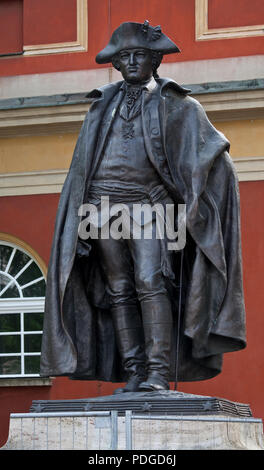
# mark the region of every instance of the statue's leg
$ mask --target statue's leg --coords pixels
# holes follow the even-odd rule
[[[169,389],[170,359],[172,332],[172,317],[170,301],[166,298],[157,297],[154,301],[141,301],[141,304],[145,341],[146,367],[147,371],[147,380],[140,384],[140,390],[148,390],[146,391],[165,389]]]
[[[173,324],[171,304],[166,286],[166,282],[161,269],[161,249],[160,240],[154,238],[150,240],[129,240],[130,250],[133,257],[135,272],[135,280],[136,288],[141,307],[144,333],[145,339],[145,345],[147,380],[140,385],[140,390],[149,390],[169,389],[170,356],[172,343],[172,329]]]
[[[133,262],[127,246],[125,240],[115,240],[111,239],[106,240],[98,239],[96,243],[101,266],[105,275],[106,287],[111,300],[111,312],[114,326],[117,345],[120,355],[122,361],[122,365],[127,379],[127,384],[122,388],[117,389],[115,393],[129,392],[138,391],[138,386],[146,378],[145,369],[144,336],[141,317],[135,288],[134,277]]]
[[[145,364],[144,337],[141,318],[136,305],[129,306],[125,304],[113,306],[111,310],[115,329],[117,343],[120,355],[122,359],[122,364],[125,372],[128,378],[127,384],[122,388],[116,389],[114,393],[132,392],[137,391],[140,383],[146,379]]]

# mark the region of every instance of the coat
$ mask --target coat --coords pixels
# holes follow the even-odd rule
[[[181,87],[170,79],[156,79],[160,85],[160,95],[150,110],[148,102],[143,110],[144,122],[144,138],[149,157],[162,177],[163,167],[158,158],[157,131],[162,141],[172,183],[170,190],[171,197],[186,204],[187,243],[184,249],[183,266],[183,285],[180,324],[178,375],[179,381],[205,380],[215,376],[221,372],[224,353],[243,349],[246,345],[244,300],[243,293],[241,250],[239,194],[237,177],[229,153],[229,142],[209,121],[201,105]],[[103,120],[104,112],[123,82],[116,82],[95,90],[89,94],[94,100],[84,120],[76,145],[71,165],[61,193],[57,214],[47,278],[47,282],[40,371],[41,376],[68,376],[74,379],[97,380],[117,382],[126,380],[117,348],[111,316],[98,261],[89,243],[82,244],[78,238],[78,227],[81,219],[78,213],[79,207],[83,203],[111,125]],[[171,292],[174,314],[174,340],[171,354],[171,373],[170,380],[174,380],[179,285],[177,281],[171,288]],[[179,278],[179,254],[175,251],[175,279]]]

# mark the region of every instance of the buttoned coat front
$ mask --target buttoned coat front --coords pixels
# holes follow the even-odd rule
[[[157,79],[160,93],[143,102],[142,118],[145,145],[148,155],[175,202],[186,203],[187,242],[184,252],[183,284],[178,377],[180,381],[206,380],[221,372],[223,353],[242,349],[246,346],[244,300],[243,296],[238,182],[232,161],[228,153],[230,143],[210,123],[201,105],[194,99],[187,95],[187,91],[170,79]],[[99,262],[89,243],[84,246],[78,237],[78,229],[80,221],[79,208],[86,199],[89,187],[111,126],[112,118],[105,120],[105,112],[111,101],[118,93],[123,82],[116,82],[89,93],[94,100],[81,129],[70,168],[60,198],[48,271],[40,372],[42,376],[66,375],[76,379],[99,380],[117,382],[126,380],[116,345],[112,321]],[[171,373],[170,380],[174,380],[176,339],[179,291],[177,282],[179,262],[179,254],[175,253],[175,282],[170,290],[174,314],[174,344],[171,354]]]

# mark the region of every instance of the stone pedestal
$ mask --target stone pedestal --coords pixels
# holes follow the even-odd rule
[[[109,396],[82,400],[71,400],[39,401],[33,402],[29,413],[17,414],[12,414],[10,418],[10,428],[8,441],[2,449],[53,450],[182,450],[264,450],[264,441],[262,420],[252,417],[249,406],[213,397],[206,397],[169,391],[167,392],[139,393]]]

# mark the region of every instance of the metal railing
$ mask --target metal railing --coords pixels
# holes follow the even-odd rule
[[[110,423],[103,421],[101,422],[103,428],[110,427],[111,442],[110,440],[109,450],[116,450],[118,445],[118,412],[115,410],[110,411],[100,411],[88,412],[84,411],[72,412],[51,412],[29,413],[19,413],[11,414],[9,418],[21,419],[21,446],[23,450],[22,419],[29,418],[33,419],[33,442],[34,444],[35,424],[35,420],[41,418],[47,418],[46,423],[46,448],[49,449],[49,435],[48,418],[60,418],[59,423],[59,437],[60,449],[62,446],[62,424],[61,422],[62,418],[73,418],[72,433],[72,447],[74,450],[75,444],[75,435],[74,418],[81,417],[86,417],[86,444],[88,439],[88,418],[90,417],[100,419],[109,418],[109,422]],[[97,421],[99,428],[100,426],[100,422]],[[7,446],[8,448],[8,441]]]
[[[211,422],[244,423],[262,423],[262,420],[257,418],[242,418],[218,416],[216,415],[212,416],[196,416],[174,415],[165,416],[163,415],[139,414],[134,413],[130,410],[127,410],[125,414],[126,440],[126,450],[133,450],[133,431],[132,420],[155,420],[178,421],[190,421]]]
[[[32,432],[33,450],[34,448],[34,441],[37,437],[37,433],[35,429],[35,420],[41,418],[46,418],[46,428],[45,432],[46,446],[47,450],[52,448],[50,442],[49,418],[59,418],[57,443],[62,449],[62,438],[63,434],[62,429],[62,418],[73,418],[72,423],[72,434],[71,449],[78,448],[76,441],[74,418],[82,417],[86,417],[86,430],[84,426],[84,441],[86,441],[86,448],[88,448],[88,418],[96,418],[96,428],[109,428],[109,450],[118,450],[118,443],[119,425],[125,432],[125,450],[133,450],[133,420],[166,421],[181,421],[206,422],[247,423],[262,423],[261,419],[248,417],[244,418],[240,417],[209,415],[211,416],[204,416],[168,415],[162,415],[152,414],[148,412],[143,414],[129,410],[125,410],[125,419],[121,416],[118,424],[118,410],[112,410],[110,411],[87,411],[53,412],[19,413],[11,414],[10,418],[21,419],[21,449],[24,449],[23,436],[23,419],[28,418],[33,419]],[[8,441],[6,447],[8,449]],[[125,430],[123,427],[125,424]]]

